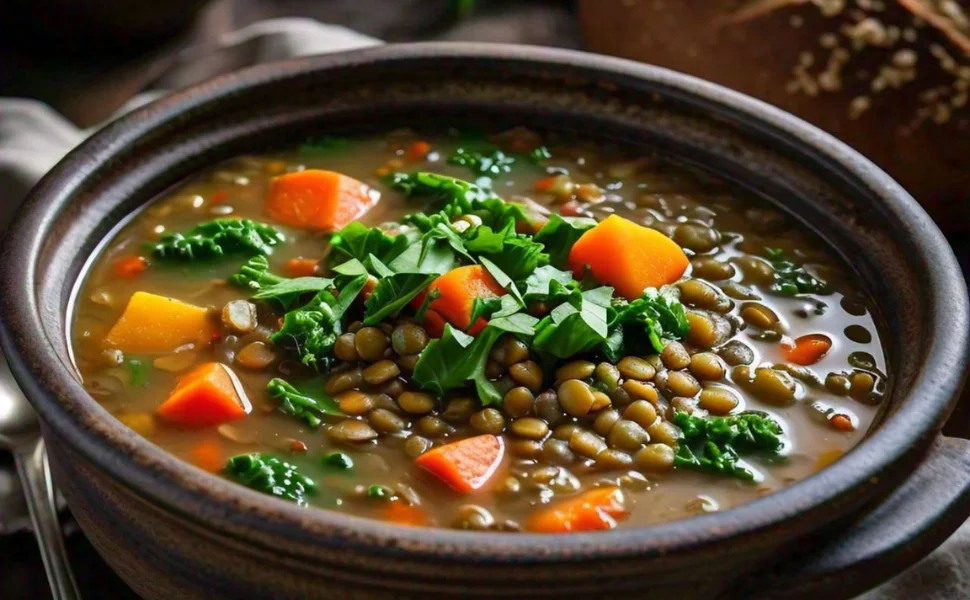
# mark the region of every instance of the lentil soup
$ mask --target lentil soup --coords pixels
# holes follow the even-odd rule
[[[451,133],[426,138],[403,129],[378,138],[311,140],[290,153],[241,157],[218,166],[165,193],[120,229],[87,273],[73,314],[73,354],[87,390],[125,425],[190,463],[262,492],[305,504],[406,524],[498,531],[568,532],[642,526],[728,508],[789,485],[832,463],[861,439],[873,420],[889,380],[871,301],[853,287],[853,275],[799,224],[736,185],[641,150],[579,143],[518,129],[488,137]]]

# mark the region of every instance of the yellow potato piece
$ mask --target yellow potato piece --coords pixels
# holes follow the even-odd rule
[[[143,292],[137,292],[131,297],[123,314],[107,335],[104,341],[105,345],[133,354],[157,354],[168,353],[187,343],[205,344],[209,342],[216,331],[214,323],[210,320],[206,309],[170,298]]]

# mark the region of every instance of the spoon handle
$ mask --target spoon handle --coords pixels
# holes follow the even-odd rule
[[[43,439],[38,440],[16,450],[15,457],[18,470],[24,489],[33,526],[38,542],[54,600],[79,600],[80,596],[73,577],[64,544],[54,497],[54,490]]]

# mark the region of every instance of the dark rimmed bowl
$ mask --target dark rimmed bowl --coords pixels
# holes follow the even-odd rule
[[[970,443],[938,435],[965,379],[970,331],[966,287],[954,257],[938,229],[909,195],[868,161],[828,135],[774,108],[710,84],[658,68],[580,53],[513,46],[418,44],[385,47],[263,65],[209,81],[142,108],[103,129],[69,155],[36,187],[4,240],[0,262],[1,341],[17,380],[41,415],[55,476],[86,535],[133,589],[148,598],[256,598],[599,597],[605,594],[657,598],[848,597],[898,572],[937,545],[970,514]],[[312,133],[342,133],[418,123],[498,127],[523,124],[651,145],[741,182],[768,197],[821,234],[850,265],[883,311],[893,383],[880,424],[861,445],[831,467],[778,493],[737,508],[651,528],[559,536],[496,534],[405,528],[322,510],[308,510],[235,486],[179,461],[122,426],[86,394],[71,363],[67,325],[77,280],[102,239],[123,217],[187,175],[234,155],[294,143]]]

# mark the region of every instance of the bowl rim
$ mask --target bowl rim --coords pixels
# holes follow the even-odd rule
[[[218,77],[170,95],[126,115],[103,128],[65,157],[35,188],[21,208],[3,246],[0,264],[24,266],[0,270],[0,340],[18,382],[46,423],[74,451],[142,497],[204,527],[255,543],[239,530],[299,540],[310,545],[359,550],[373,554],[510,564],[577,561],[593,553],[599,558],[625,558],[666,555],[711,548],[770,530],[803,513],[820,509],[884,472],[911,448],[925,449],[938,433],[959,392],[970,354],[970,322],[966,287],[956,259],[941,232],[915,200],[873,163],[830,135],[780,109],[712,83],[654,66],[576,51],[509,45],[434,42],[390,45],[262,64]],[[108,414],[79,384],[44,337],[33,282],[50,274],[37,274],[36,263],[45,231],[74,190],[115,151],[153,129],[175,120],[182,111],[244,92],[247,87],[342,66],[397,60],[432,60],[465,58],[524,63],[542,67],[579,66],[618,78],[638,80],[700,103],[715,104],[754,124],[790,138],[804,150],[825,158],[881,199],[909,234],[919,237],[923,263],[934,266],[926,275],[934,305],[926,363],[907,397],[921,397],[923,403],[907,402],[856,448],[866,447],[867,452],[849,452],[843,459],[819,473],[765,497],[725,511],[654,526],[558,536],[553,545],[545,534],[500,534],[398,526],[328,510],[309,510],[247,489],[197,469],[139,437],[113,417],[100,434],[80,425],[79,416],[66,409],[51,388],[67,389],[84,414]],[[41,375],[27,365],[52,365]],[[157,485],[160,475],[181,485]]]

